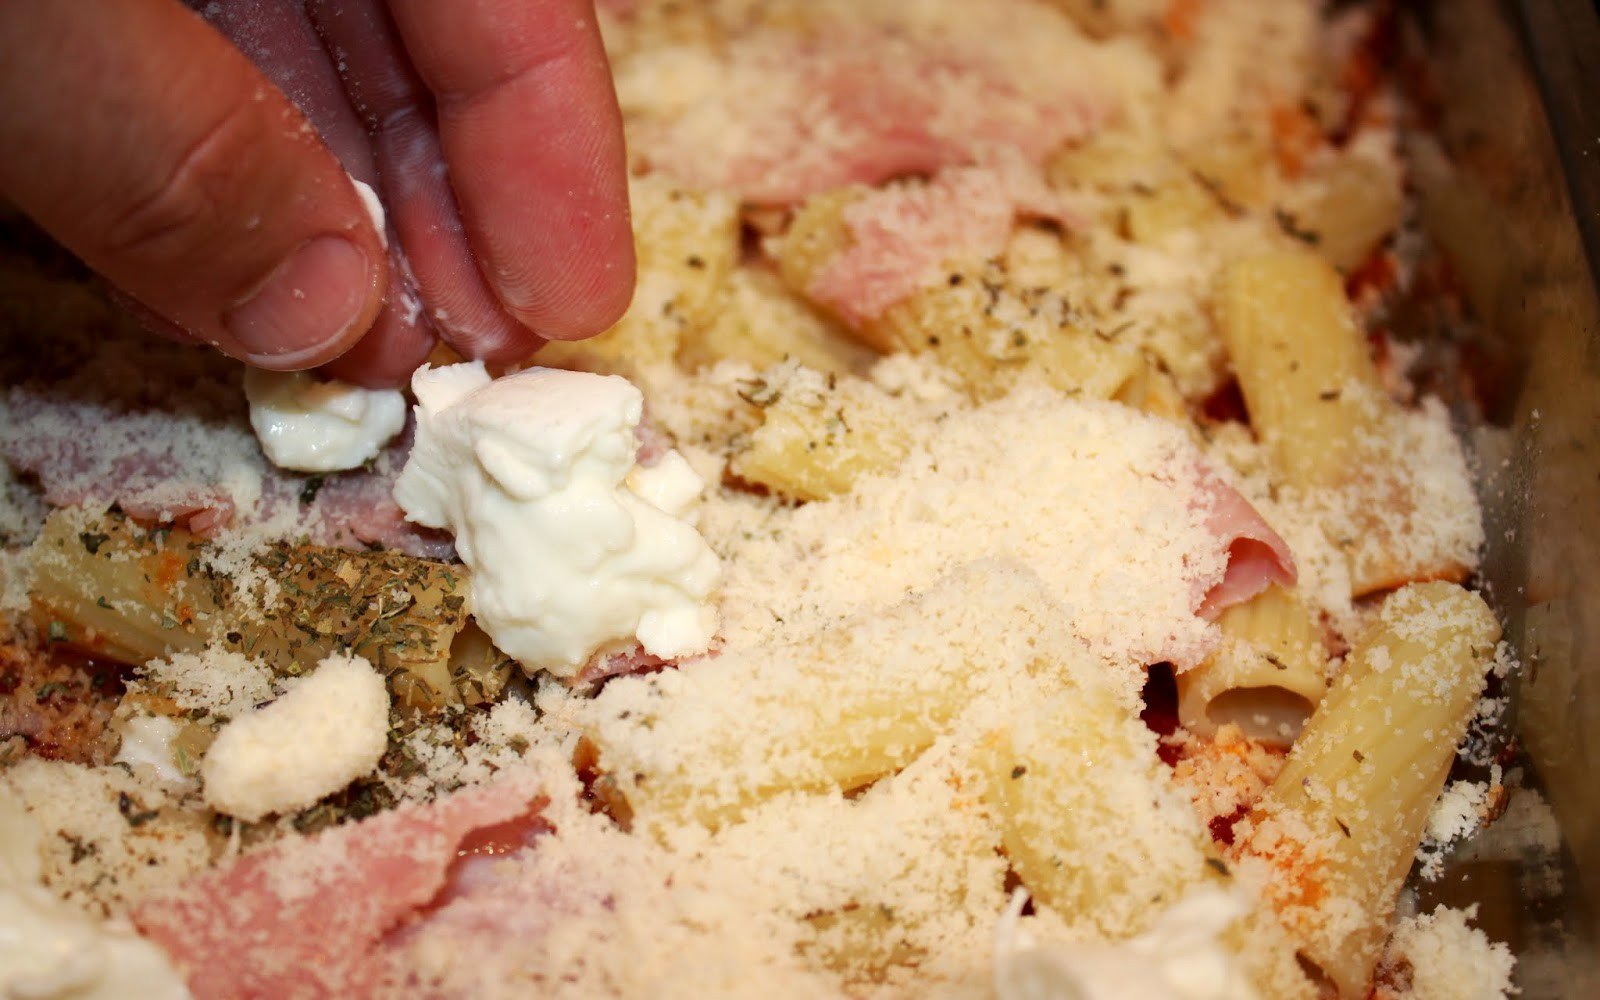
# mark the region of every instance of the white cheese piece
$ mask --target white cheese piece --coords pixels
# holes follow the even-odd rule
[[[136,773],[147,771],[164,783],[181,786],[192,784],[192,777],[184,771],[177,759],[173,742],[181,730],[181,724],[170,716],[132,716],[120,724],[121,743],[115,762],[127,765]]]
[[[323,659],[314,671],[273,702],[229,722],[219,732],[200,766],[206,802],[218,811],[252,822],[270,813],[303,808],[373,770],[386,750],[389,698],[383,677],[362,657],[335,655]]]
[[[1484,782],[1456,781],[1450,783],[1440,795],[1429,815],[1425,829],[1425,839],[1444,845],[1464,838],[1477,828],[1490,790],[1489,784]]]
[[[1430,914],[1411,916],[1397,921],[1383,963],[1410,969],[1408,1000],[1501,1000],[1518,992],[1512,981],[1512,972],[1517,963],[1506,944],[1490,941],[1483,932],[1469,923],[1478,916],[1476,904],[1464,910],[1440,907]],[[1524,979],[1524,988],[1533,989]]]
[[[406,404],[399,390],[370,390],[336,381],[323,380],[304,372],[283,373],[248,368],[243,382],[250,409],[250,422],[267,457],[278,467],[302,472],[329,472],[354,468],[375,457],[385,444],[404,428]]]
[[[476,362],[433,369],[425,366],[413,376],[417,423],[416,442],[393,494],[410,521],[454,532],[458,553],[473,573],[472,613],[498,646],[529,669],[570,676],[599,651],[620,648],[636,637],[647,652],[669,659],[707,649],[717,621],[707,601],[721,574],[715,554],[682,516],[700,491],[701,482],[681,457],[672,452],[651,469],[635,469],[636,429],[644,406],[640,391],[621,377],[535,368],[496,381]]]
[[[1217,937],[1247,909],[1238,898],[1216,889],[1196,891],[1160,915],[1149,931],[1123,942],[1036,945],[1021,924],[1021,909],[1026,895],[1019,892],[996,927],[994,980],[998,1000],[1121,1000],[1135,996],[1144,1000],[1253,1000],[1257,995],[1241,968]]]
[[[128,924],[98,922],[60,900],[42,884],[38,826],[13,794],[0,788],[0,996],[36,1000],[115,1000],[126,997],[172,1000],[190,997],[188,990],[161,950],[139,936]]]
[[[673,450],[665,453],[654,466],[635,466],[625,479],[626,487],[642,499],[669,515],[692,523],[696,502],[701,498],[704,482],[679,452]]]

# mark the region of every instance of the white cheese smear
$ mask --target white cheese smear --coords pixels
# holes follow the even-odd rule
[[[114,763],[125,764],[136,773],[144,772],[152,775],[161,782],[176,786],[192,785],[192,780],[180,765],[174,744],[182,728],[178,721],[168,716],[153,715],[149,716],[133,716],[123,720],[117,728],[122,740]]]
[[[380,198],[375,190],[369,185],[347,174],[371,220],[381,242],[387,249],[386,215]]]
[[[383,676],[360,656],[331,655],[274,701],[228,722],[218,733],[205,756],[200,769],[206,802],[218,811],[250,822],[272,813],[304,808],[375,769],[387,746],[389,696]]]
[[[373,458],[404,427],[406,411],[404,395],[398,390],[370,390],[333,380],[324,380],[305,372],[274,372],[250,368],[245,371],[244,384],[251,424],[267,458],[280,468],[311,473],[331,472],[355,468]]]
[[[493,381],[480,361],[437,368],[422,367],[413,375],[417,440],[393,494],[410,521],[454,533],[458,552],[473,574],[471,595],[474,617],[500,648],[531,672],[540,668],[569,678],[598,653],[620,651],[636,640],[649,653],[668,659],[700,652],[710,646],[717,618],[708,600],[721,575],[717,558],[686,517],[701,491],[702,482],[675,451],[649,467],[636,467],[636,430],[644,408],[641,391],[620,377],[538,368]]]
[[[1214,888],[1194,892],[1161,914],[1148,931],[1126,941],[1111,943],[1077,942],[1037,946],[1022,924],[1021,910],[1027,896],[1019,891],[997,925],[994,969],[995,991],[1000,1000],[1255,1000],[1257,995],[1243,970],[1219,940],[1219,935],[1248,909],[1239,898]]]
[[[38,825],[11,793],[0,788],[0,997],[40,1000],[118,1000],[132,996],[147,1000],[179,1000],[191,994],[160,949],[142,938],[126,922],[103,922],[92,919],[56,897],[42,882]]]

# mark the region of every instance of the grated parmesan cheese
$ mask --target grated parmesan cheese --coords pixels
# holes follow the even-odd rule
[[[732,495],[709,498],[701,516],[706,536],[720,546],[728,574],[722,590],[723,639],[731,650],[777,637],[803,635],[834,625],[861,607],[883,606],[975,559],[1009,555],[1034,570],[1063,607],[1074,632],[1130,686],[1140,683],[1128,665],[1168,659],[1196,663],[1216,640],[1215,629],[1194,615],[1195,599],[1186,580],[1219,570],[1221,554],[1192,510],[1194,450],[1187,437],[1173,425],[1109,404],[1074,401],[1035,385],[981,407],[940,411],[907,430],[921,437],[894,473],[866,477],[848,494],[774,517],[764,506]]]
[[[1400,995],[1408,1000],[1494,1000],[1514,993],[1511,981],[1512,957],[1506,944],[1490,942],[1482,931],[1469,925],[1468,921],[1476,916],[1476,906],[1465,911],[1442,906],[1432,913],[1410,917],[1399,922],[1383,962],[1391,967],[1403,964],[1407,972],[1400,980],[1410,984]]]
[[[1213,578],[1225,557],[1195,511],[1197,466],[1236,487],[1291,546],[1301,599],[1322,618],[1336,651],[1374,612],[1351,598],[1351,550],[1403,544],[1407,560],[1471,572],[1481,541],[1469,470],[1440,403],[1413,400],[1398,368],[1388,388],[1407,407],[1372,445],[1385,461],[1374,485],[1414,501],[1376,516],[1341,495],[1297,495],[1275,480],[1268,453],[1246,425],[1189,418],[1229,378],[1211,288],[1229,259],[1286,238],[1270,209],[1331,199],[1331,150],[1310,154],[1300,178],[1275,159],[1273,115],[1310,113],[1326,29],[1310,0],[955,2],[948,0],[610,0],[600,10],[628,131],[640,283],[628,315],[601,339],[545,348],[539,363],[627,374],[644,390],[644,424],[678,449],[625,484],[644,504],[686,517],[698,478],[709,484],[698,527],[726,568],[703,654],[582,692],[547,674],[512,681],[498,703],[392,717],[378,672],[342,659],[281,691],[271,665],[215,650],[143,664],[127,687],[122,766],[91,768],[25,757],[0,776],[42,831],[43,878],[67,906],[113,914],[240,849],[291,837],[267,883],[280,900],[304,900],[356,854],[295,864],[296,831],[399,801],[422,803],[463,784],[549,798],[533,849],[464,860],[443,893],[383,944],[390,980],[376,995],[748,997],[991,998],[1007,958],[992,934],[1016,881],[1003,804],[986,792],[997,771],[1030,783],[1057,765],[1055,804],[1074,821],[1049,834],[1050,862],[1109,892],[1058,906],[1035,898],[1028,931],[1079,956],[1129,951],[1198,878],[1225,883],[1248,912],[1214,935],[1263,997],[1315,998],[1292,937],[1265,903],[1275,870],[1248,857],[1218,869],[1206,828],[1251,806],[1276,776],[1283,758],[1230,732],[1205,745],[1181,732],[1160,742],[1185,754],[1170,770],[1140,715],[1146,663],[1196,664],[1218,639],[1196,612],[1195,581]],[[282,477],[251,439],[234,367],[147,341],[102,336],[86,321],[80,374],[0,390],[0,451],[17,469],[52,468],[55,478],[0,477],[0,610],[25,612],[28,560],[15,548],[50,504],[126,497],[156,518],[185,515],[199,491],[223,492],[241,514],[203,561],[255,602],[281,586],[253,557],[264,538],[365,539],[350,523],[378,512],[388,492],[312,504],[357,480]],[[1067,322],[1114,346],[1138,382],[1171,390],[1160,418],[1145,389],[1098,403],[1045,386],[1028,358],[1008,358],[980,393],[930,355],[876,355],[846,319],[772,260],[794,202],[846,186],[861,194],[852,231],[889,230],[894,255],[862,253],[890,281],[938,282],[952,260],[1017,286],[1000,297],[971,285],[938,324],[984,309],[985,337],[1050,338]],[[738,475],[780,397],[833,417],[883,460],[806,502],[754,490]],[[1511,959],[1456,910],[1399,921],[1385,967],[1417,997],[1505,996]],[[1517,789],[1508,813],[1463,851],[1538,860],[1528,895],[1556,892],[1555,822],[1538,797]],[[1460,783],[1433,810],[1435,842],[1463,835],[1491,793]],[[159,779],[178,732],[210,738],[204,785]],[[1381,160],[1386,191],[1401,182],[1387,125],[1352,137],[1359,158]],[[981,180],[1013,167],[1040,184],[985,208]],[[1360,925],[1353,900],[1326,899],[1328,933]],[[405,441],[374,459],[370,482],[397,475]],[[924,234],[906,222],[957,203],[990,213],[934,218]],[[599,748],[595,775],[573,773],[580,735]],[[921,198],[943,173],[974,198]],[[246,819],[285,811],[274,823],[221,822],[206,803]],[[524,561],[507,571],[526,583],[551,575]],[[602,605],[573,573],[573,605]],[[799,427],[777,462],[814,444]]]

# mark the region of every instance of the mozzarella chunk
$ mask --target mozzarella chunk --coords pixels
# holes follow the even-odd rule
[[[411,521],[454,532],[458,551],[473,573],[472,612],[497,645],[531,672],[540,669],[571,677],[594,655],[627,647],[635,639],[650,653],[668,659],[706,650],[715,632],[717,615],[707,601],[721,574],[716,557],[685,517],[703,484],[680,456],[671,452],[650,468],[636,468],[636,428],[642,416],[642,394],[622,378],[538,367],[494,381],[479,362],[417,371],[412,384],[417,400],[417,441],[393,495]]]
[[[406,406],[403,394],[397,390],[370,390],[336,381],[322,380],[306,372],[286,373],[247,369],[244,382],[252,426],[267,457],[278,467],[303,472],[329,472],[356,468],[372,458],[404,427]]]

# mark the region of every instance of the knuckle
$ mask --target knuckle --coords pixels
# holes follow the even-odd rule
[[[232,197],[250,161],[250,147],[259,130],[253,108],[230,107],[201,131],[195,141],[160,174],[133,189],[110,210],[102,231],[102,252],[123,258],[135,257],[157,262],[181,262],[205,251],[227,224]]]

